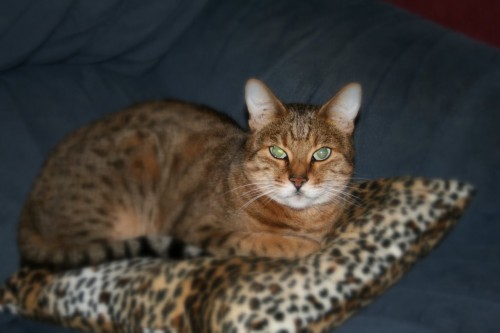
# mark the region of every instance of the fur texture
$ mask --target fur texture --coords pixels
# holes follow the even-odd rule
[[[172,243],[194,244],[198,250],[184,246],[179,253],[187,255],[207,251],[217,256],[234,254],[279,257],[301,257],[318,250],[323,237],[331,231],[349,199],[346,191],[352,175],[353,157],[352,133],[361,98],[359,84],[350,84],[322,107],[297,104],[285,105],[260,81],[251,78],[246,85],[246,100],[250,116],[249,120],[250,132],[245,132],[229,119],[205,107],[177,101],[151,102],[131,107],[78,130],[60,143],[48,158],[29,196],[22,213],[18,240],[23,263],[57,268],[74,267],[141,255],[155,255],[168,256]]]

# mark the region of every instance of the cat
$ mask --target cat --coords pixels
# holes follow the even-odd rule
[[[206,107],[173,100],[146,102],[110,115],[69,135],[51,152],[35,182],[21,213],[18,240],[22,264],[44,266],[56,269],[72,268],[122,258],[144,255],[171,255],[173,251],[185,258],[203,251],[216,256],[245,255],[291,258],[302,257],[319,250],[324,236],[332,231],[346,204],[345,193],[352,176],[354,153],[352,134],[361,99],[361,86],[356,83],[348,84],[322,107],[300,104],[284,104],[258,79],[249,79],[245,87],[245,99],[249,115],[249,132],[242,130],[233,120]],[[194,245],[172,249],[173,243]]]

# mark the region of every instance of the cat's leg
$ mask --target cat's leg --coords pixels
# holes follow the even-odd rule
[[[221,232],[211,236],[209,244],[206,244],[207,251],[216,256],[236,255],[293,258],[298,258],[306,256],[319,250],[321,244],[309,238],[297,236],[273,234],[269,233],[257,233],[236,231],[230,232]]]
[[[157,256],[169,260],[175,260],[190,259],[200,257],[208,256],[212,255],[200,247],[193,245],[171,236],[150,235],[148,236],[144,236],[144,240],[147,242],[146,246],[151,250],[149,254],[153,256]]]

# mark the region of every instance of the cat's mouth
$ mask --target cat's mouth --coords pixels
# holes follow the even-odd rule
[[[308,208],[316,204],[317,198],[313,196],[309,196],[306,192],[301,189],[295,190],[291,193],[287,191],[287,193],[281,193],[281,195],[276,195],[273,199],[279,203],[286,206],[296,209],[303,209]]]

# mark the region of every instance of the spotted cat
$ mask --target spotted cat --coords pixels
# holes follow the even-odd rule
[[[23,208],[18,235],[22,264],[57,268],[67,268],[99,263],[115,259],[145,255],[167,255],[176,239],[196,247],[183,247],[180,254],[199,255],[200,249],[216,256],[236,255],[252,255],[274,257],[302,257],[318,250],[325,235],[331,232],[347,201],[347,188],[353,172],[353,150],[352,135],[361,100],[361,87],[355,83],[348,85],[322,106],[282,103],[260,80],[250,79],[245,88],[246,103],[249,113],[249,133],[243,130],[228,118],[206,107],[173,100],[150,102],[134,106],[75,131],[59,144],[47,159]]]

